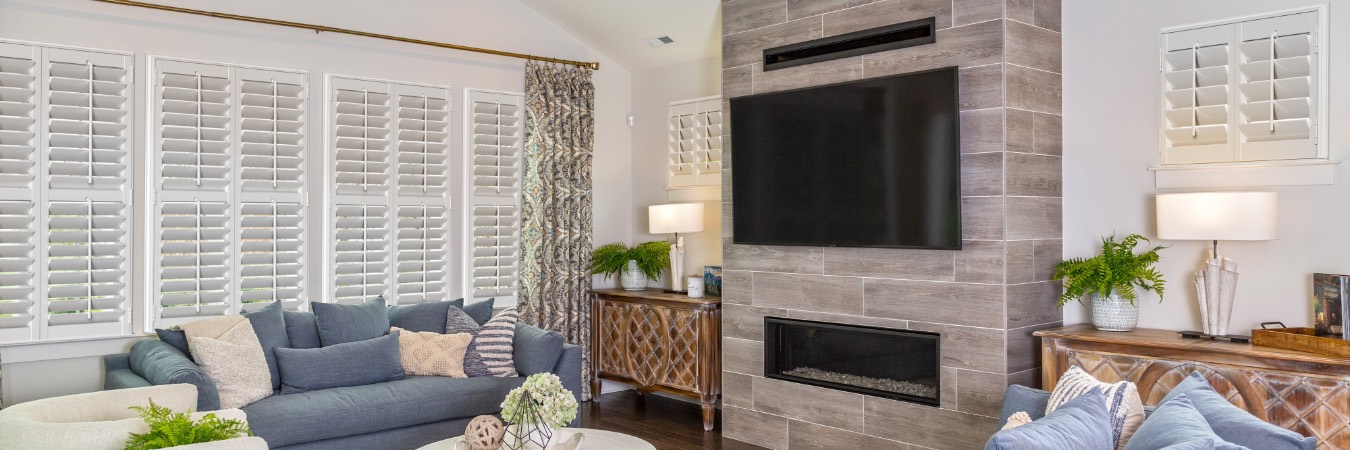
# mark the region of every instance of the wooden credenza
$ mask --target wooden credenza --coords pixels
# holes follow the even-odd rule
[[[1146,405],[1157,405],[1166,394],[1192,372],[1200,372],[1218,392],[1235,405],[1270,423],[1319,439],[1319,449],[1350,449],[1350,360],[1296,351],[1227,342],[1182,338],[1173,331],[1140,328],[1130,332],[1102,332],[1086,324],[1037,331],[1035,335],[1042,338],[1043,388],[1052,391],[1060,376],[1070,367],[1077,365],[1104,382],[1129,380],[1137,384],[1141,398]]]
[[[628,291],[617,289],[593,290],[592,319],[592,392],[599,393],[601,378],[632,384],[642,393],[657,391],[693,398],[701,403],[704,430],[712,430],[716,412],[716,402],[720,392],[720,297],[690,298],[683,294],[667,293],[660,290]]]

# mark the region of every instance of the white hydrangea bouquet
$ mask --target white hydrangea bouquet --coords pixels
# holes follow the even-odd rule
[[[540,373],[529,376],[521,387],[510,391],[501,405],[503,419],[509,424],[526,424],[534,420],[527,411],[520,411],[522,407],[521,397],[527,393],[544,425],[553,429],[561,428],[576,418],[578,411],[578,404],[572,392],[564,388],[559,377],[551,373]]]

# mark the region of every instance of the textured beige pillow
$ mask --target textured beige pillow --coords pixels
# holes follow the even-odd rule
[[[196,362],[217,386],[222,409],[238,408],[272,395],[271,376],[261,344],[249,321],[242,320],[217,338],[203,337],[190,337],[189,348]]]
[[[186,337],[190,342],[192,338],[200,337],[217,339],[240,323],[247,319],[241,315],[228,315],[218,317],[198,320],[182,324],[178,327],[184,332]]]
[[[400,358],[406,375],[441,376],[459,378],[467,378],[464,369],[464,357],[473,335],[467,333],[443,334],[432,332],[414,332],[393,327],[390,332],[399,332]]]
[[[1033,421],[1027,412],[1016,412],[1009,417],[1005,425],[1000,430],[1007,430],[1031,423]]]

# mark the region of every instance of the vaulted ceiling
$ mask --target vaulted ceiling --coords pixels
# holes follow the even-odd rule
[[[636,73],[684,62],[721,57],[721,0],[520,0],[575,36],[615,60],[631,72]],[[670,36],[676,43],[655,47],[649,45],[648,41],[659,36]]]

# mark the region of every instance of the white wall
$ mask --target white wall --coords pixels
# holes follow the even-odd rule
[[[638,73],[633,75],[633,113],[635,122],[632,132],[632,193],[630,217],[632,228],[631,244],[655,240],[669,240],[671,235],[649,235],[647,206],[671,202],[698,202],[704,204],[704,232],[684,234],[686,249],[684,275],[702,274],[704,265],[721,265],[722,252],[721,237],[721,192],[716,190],[666,190],[666,166],[668,147],[668,115],[670,102],[719,95],[721,91],[720,60],[715,58],[679,64]],[[650,284],[670,288],[668,270],[661,280]],[[597,245],[607,242],[597,240]]]
[[[463,89],[470,88],[523,92],[523,61],[507,58],[370,39],[98,3],[85,0],[0,0],[0,39],[7,39],[135,52],[137,74],[136,117],[145,117],[146,55],[165,56],[310,71],[311,96],[310,143],[316,165],[322,160],[323,73],[452,86],[455,97],[453,151],[462,151]],[[628,240],[631,235],[630,192],[630,134],[625,120],[631,105],[631,77],[627,71],[518,1],[369,0],[160,0],[162,4],[309,23],[569,59],[601,62],[601,70],[595,73],[596,94],[594,179],[595,239],[599,242]],[[47,396],[98,389],[102,374],[97,357],[88,356],[66,360],[4,363],[3,393],[6,405]],[[135,139],[136,167],[143,167],[145,144],[143,127],[137,127]],[[326,291],[313,271],[310,298],[318,298]],[[136,278],[134,299],[144,299],[148,293],[143,277]],[[136,273],[147,273],[147,262],[139,256],[135,263]],[[324,189],[319,178],[311,178],[311,191],[317,194]],[[135,329],[144,329],[139,309]],[[137,223],[136,236],[144,236],[143,224]],[[137,204],[139,218],[145,206]]]
[[[1063,1],[1064,119],[1064,251],[1066,257],[1090,256],[1098,249],[1101,235],[1136,233],[1154,236],[1153,174],[1145,169],[1157,164],[1159,105],[1159,32],[1161,28],[1283,10],[1326,2],[1303,0],[1123,0],[1079,1]],[[1240,334],[1264,321],[1281,321],[1290,326],[1307,326],[1311,321],[1311,274],[1315,272],[1350,273],[1350,236],[1345,226],[1350,217],[1350,167],[1343,163],[1337,168],[1340,183],[1334,186],[1271,188],[1280,194],[1279,240],[1263,242],[1221,242],[1221,253],[1238,261],[1241,275],[1231,329]],[[1159,267],[1169,283],[1165,302],[1159,303],[1155,295],[1145,297],[1139,326],[1177,330],[1201,328],[1191,278],[1206,254],[1209,242],[1167,241]],[[1334,159],[1350,159],[1339,131],[1350,130],[1350,110],[1341,107],[1350,101],[1350,32],[1350,4],[1334,1],[1330,10],[1330,51],[1330,122],[1320,126]],[[1076,305],[1065,308],[1065,323],[1088,322],[1086,309]]]

